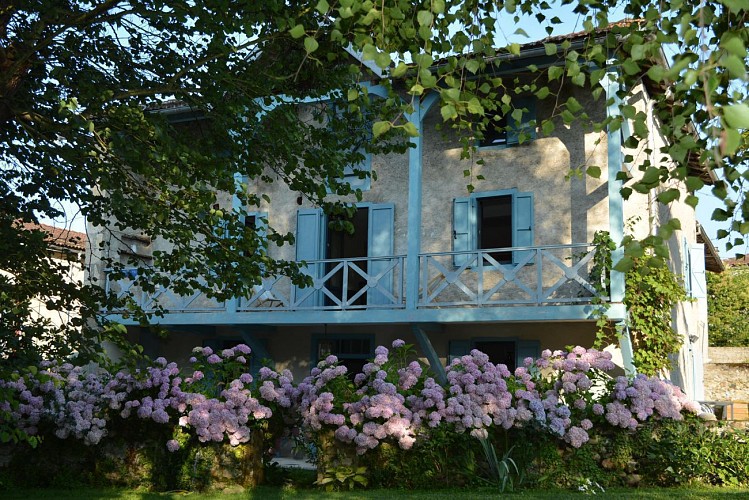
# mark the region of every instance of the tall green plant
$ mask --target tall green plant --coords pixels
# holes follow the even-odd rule
[[[635,265],[626,275],[625,302],[629,315],[628,324],[634,348],[634,363],[639,372],[649,375],[655,375],[671,367],[669,355],[679,350],[682,340],[680,336],[672,327],[672,310],[676,303],[687,299],[683,286],[674,274],[667,266],[655,267],[647,267],[637,260]]]
[[[665,264],[656,265],[658,259],[651,259],[646,253],[639,258],[632,259],[632,265],[625,275],[625,293],[624,300],[628,313],[627,327],[629,328],[634,348],[634,363],[639,373],[654,375],[671,367],[669,356],[680,348],[682,340],[679,335],[672,327],[672,310],[676,303],[687,299],[682,283]],[[595,233],[594,242],[596,249],[593,267],[591,271],[591,282],[602,297],[608,295],[610,282],[609,278],[612,267],[611,253],[615,245],[608,232],[600,231]],[[606,319],[603,299],[595,298],[598,304],[597,323],[598,329],[595,347],[600,348],[609,340],[614,332]]]

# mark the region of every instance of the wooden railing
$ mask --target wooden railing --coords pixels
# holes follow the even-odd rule
[[[458,252],[421,253],[419,261],[419,289],[418,308],[487,307],[527,305],[583,304],[592,302],[596,297],[606,301],[607,297],[599,292],[603,287],[594,285],[595,280],[601,283],[602,278],[594,263],[595,247],[587,244],[524,247]],[[255,287],[250,296],[227,302],[219,301],[197,291],[187,296],[177,294],[168,289],[158,289],[153,293],[147,293],[135,285],[136,270],[126,270],[126,278],[118,280],[106,280],[107,290],[121,297],[127,293],[147,312],[161,307],[171,313],[236,311],[241,314],[261,311],[274,312],[304,310],[349,310],[402,309],[406,308],[405,293],[406,270],[404,256],[306,261],[305,271],[312,279],[312,286],[296,288],[287,276],[266,277]]]
[[[595,247],[586,244],[534,247],[520,247],[462,252],[448,252],[421,254],[420,259],[420,284],[418,308],[472,306],[476,307],[514,305],[544,305],[578,303],[590,303],[595,296],[605,300],[591,280],[601,280],[600,272],[594,268]]]

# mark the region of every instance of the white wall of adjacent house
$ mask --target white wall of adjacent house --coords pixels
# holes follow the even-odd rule
[[[31,306],[34,317],[48,320],[53,326],[62,327],[68,326],[72,319],[80,317],[80,312],[76,309],[57,310],[48,308],[46,304],[47,298],[40,297],[32,300]],[[65,270],[65,279],[72,283],[84,284],[84,269],[83,252],[78,252],[70,251],[68,252],[55,252],[52,259],[55,264],[61,265]]]
[[[707,353],[708,333],[705,275],[704,246],[697,243],[696,215],[694,209],[685,203],[686,189],[682,181],[671,179],[646,194],[634,192],[624,205],[625,232],[639,239],[657,233],[658,228],[672,219],[679,219],[682,228],[676,231],[667,242],[669,253],[668,266],[683,285],[687,294],[687,300],[677,304],[672,311],[672,325],[682,340],[681,349],[672,355],[673,369],[666,376],[683,389],[686,395],[696,400],[704,400],[703,363]],[[633,156],[632,167],[625,163],[624,167],[633,177],[625,186],[642,175],[637,166],[647,159],[655,166],[666,165],[670,167],[673,162],[659,150],[668,143],[668,138],[661,133],[659,123],[653,115],[652,104],[647,91],[642,85],[634,90],[629,104],[646,114],[648,127],[652,133],[647,142],[636,149],[624,149],[624,154]],[[657,200],[657,194],[671,188],[680,189],[680,198],[666,205]]]

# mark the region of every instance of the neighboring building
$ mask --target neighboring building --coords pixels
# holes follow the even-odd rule
[[[706,348],[706,319],[699,299],[704,295],[704,257],[715,249],[701,243],[693,209],[678,201],[664,207],[651,195],[634,194],[624,203],[618,172],[639,173],[636,167],[644,154],[623,149],[626,130],[595,132],[560,122],[552,136],[537,137],[529,122],[549,118],[554,101],[537,101],[531,96],[514,97],[514,105],[527,110],[527,121],[505,134],[492,135],[480,144],[473,160],[461,160],[461,146],[457,138],[435,128],[442,120],[434,95],[426,95],[410,118],[421,132],[409,153],[367,157],[367,167],[377,172],[377,180],[350,179],[365,191],[354,220],[355,236],[327,231],[326,217],[320,209],[297,201],[297,194],[284,186],[252,180],[249,188],[269,195],[271,200],[246,223],[261,227],[265,220],[278,231],[296,234],[296,246],[268,249],[272,258],[306,261],[316,284],[310,288],[294,288],[287,277],[267,277],[253,296],[220,303],[200,295],[180,297],[165,289],[149,295],[135,290],[128,280],[106,283],[111,291],[132,293],[147,310],[158,302],[170,312],[154,320],[174,333],[164,340],[115,314],[111,318],[127,324],[132,337],[150,352],[185,359],[194,345],[226,346],[240,341],[248,343],[257,355],[301,375],[330,352],[353,368],[360,367],[379,344],[388,345],[398,337],[415,344],[435,369],[475,347],[484,351],[495,361],[515,367],[527,356],[538,356],[542,349],[560,349],[570,345],[590,346],[594,342],[596,298],[593,235],[606,230],[618,242],[632,216],[642,217],[631,226],[639,238],[674,216],[680,218],[682,226],[669,243],[674,271],[684,277],[697,301],[680,304],[673,318],[686,341],[674,377],[691,395],[700,396],[702,383],[692,345]],[[139,234],[119,234],[105,250],[148,260],[161,243]],[[618,110],[614,104],[607,109],[605,96],[595,101],[590,88],[564,87],[562,101],[572,94],[597,122]],[[613,323],[625,321],[624,280],[621,273],[612,273],[610,293],[600,297],[608,306],[607,317]],[[648,114],[651,129],[658,131],[649,96],[659,90],[643,84],[629,91],[630,104]],[[539,42],[524,45],[517,61],[552,64]],[[572,170],[593,164],[602,168],[601,178],[569,176]],[[690,173],[710,184],[715,180],[710,171],[695,163]],[[631,348],[625,335],[622,344],[622,365],[631,363]],[[655,133],[647,149],[657,151],[668,139]],[[616,85],[605,84],[606,96],[618,101]],[[570,39],[574,48],[584,35],[575,33],[555,40]],[[475,191],[468,194],[464,170],[474,179]],[[104,269],[94,266],[94,274],[106,281]],[[520,130],[532,138],[519,145]],[[101,231],[92,244],[107,243]],[[634,155],[633,164],[623,164],[627,153]],[[653,153],[650,159],[656,166],[661,160]],[[179,118],[179,107],[169,111]]]
[[[40,230],[47,233],[46,241],[49,251],[50,258],[57,264],[62,264],[65,269],[65,278],[72,283],[84,283],[84,272],[86,260],[87,242],[87,237],[85,233],[43,224],[24,223],[22,227],[26,230]],[[49,310],[43,300],[33,300],[32,305],[33,313],[39,317],[48,319],[55,326],[67,325],[73,317],[79,317],[79,312],[75,310]]]

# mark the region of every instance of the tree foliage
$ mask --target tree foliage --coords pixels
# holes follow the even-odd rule
[[[708,294],[709,342],[713,346],[730,347],[749,346],[749,271],[742,266],[737,267],[731,267],[721,274],[711,273],[707,274]]]
[[[561,21],[545,0],[494,1],[398,0],[386,3],[359,0],[279,1],[99,0],[95,2],[37,0],[0,6],[0,233],[8,250],[0,254],[0,269],[14,269],[19,241],[40,236],[21,232],[18,222],[59,214],[54,199],[73,201],[93,225],[133,229],[171,242],[171,251],[155,255],[153,265],[137,275],[142,287],[168,286],[181,293],[196,288],[220,297],[246,295],[262,273],[295,273],[295,263],[273,261],[263,250],[266,239],[280,245],[293,242],[293,235],[269,230],[266,237],[242,225],[242,213],[260,204],[260,196],[235,183],[235,173],[270,182],[278,180],[334,213],[348,209],[327,199],[328,189],[344,195],[351,189],[338,181],[345,166],[361,160],[360,135],[340,132],[353,129],[373,131],[363,147],[371,152],[405,148],[400,138],[419,133],[407,117],[425,94],[436,91],[444,124],[460,132],[468,155],[475,136],[499,124],[496,114],[522,118],[523,110],[512,108],[511,94],[532,94],[555,105],[552,117],[536,125],[543,134],[578,120],[598,130],[631,122],[633,133],[628,146],[648,150],[646,116],[603,92],[607,82],[618,82],[623,98],[627,89],[646,80],[656,89],[654,111],[671,143],[653,154],[670,160],[642,164],[643,176],[624,190],[657,191],[662,202],[674,201],[674,192],[660,189],[664,183],[683,182],[691,194],[684,201],[695,204],[694,192],[704,184],[689,166],[696,159],[723,174],[713,192],[727,203],[714,217],[734,221],[730,229],[738,238],[749,231],[749,200],[732,201],[731,190],[742,194],[747,152],[740,132],[749,127],[746,85],[747,7],[745,0],[694,3],[681,0],[651,1],[561,0],[574,9],[584,30],[575,44],[562,37],[537,46],[548,60],[543,67],[528,64],[513,71],[512,76],[499,76],[522,50],[519,42],[500,39],[508,26],[516,27],[514,40],[523,40],[523,22],[540,22],[551,35]],[[22,311],[29,298],[56,280],[51,271],[23,286],[1,277],[0,351],[8,353],[10,337],[27,330],[7,311]],[[178,99],[200,116],[198,135],[182,133],[163,113],[148,111],[168,99]],[[560,91],[568,85],[589,88],[594,97],[619,105],[619,112],[594,123],[579,102]],[[112,300],[90,287],[72,293],[93,311]],[[374,80],[370,65],[380,69],[387,98],[375,101],[363,83]],[[25,247],[24,266],[38,268],[50,265],[39,245]],[[215,208],[218,190],[235,194],[245,209]],[[311,106],[311,120],[299,120],[298,102],[305,97],[325,97],[324,103]],[[626,16],[639,21],[609,25],[615,17]],[[121,274],[122,262],[109,262],[115,277]],[[670,68],[662,53],[676,53]]]

